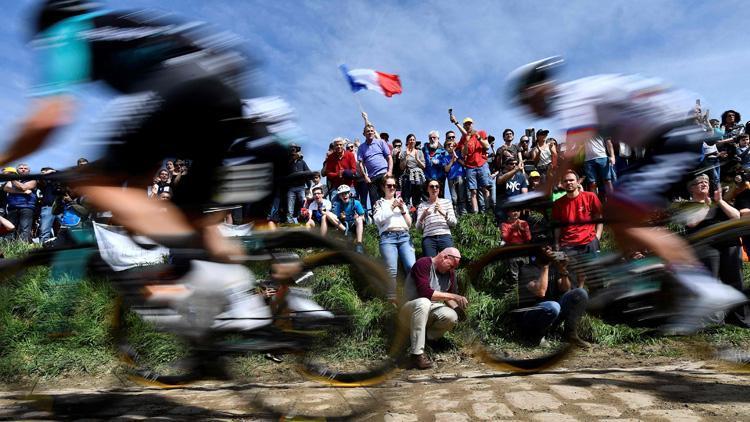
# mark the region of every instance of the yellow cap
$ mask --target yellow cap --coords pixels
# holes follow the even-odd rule
[[[12,173],[17,174],[17,172],[16,168],[12,167],[7,167],[3,168],[3,173]]]
[[[463,124],[464,124],[468,123],[466,122],[473,123],[473,119],[469,117],[468,117],[463,120]]]
[[[529,173],[529,177],[541,177],[540,173],[537,171],[532,171]]]

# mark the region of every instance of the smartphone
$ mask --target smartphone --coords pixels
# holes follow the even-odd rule
[[[447,111],[449,111],[449,115],[453,115],[453,113],[452,108],[448,108],[450,109]]]
[[[397,191],[395,194],[395,198],[398,199],[402,198],[401,197],[401,191]]]

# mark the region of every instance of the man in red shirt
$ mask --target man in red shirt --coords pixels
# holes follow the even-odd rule
[[[602,206],[596,194],[581,190],[578,175],[572,170],[567,170],[563,176],[562,185],[567,193],[553,203],[552,212],[553,221],[563,225],[555,230],[555,248],[564,250],[568,255],[587,253],[594,253],[600,250],[599,241],[602,235],[603,223],[577,224],[571,223],[587,223],[602,217]],[[583,282],[579,279],[579,284]]]
[[[489,167],[487,163],[487,151],[490,147],[486,131],[480,130],[478,131],[473,128],[473,120],[469,117],[465,118],[462,125],[459,125],[458,121],[451,112],[450,117],[451,122],[456,125],[462,134],[460,141],[456,147],[461,152],[464,159],[466,171],[466,181],[470,194],[471,200],[472,212],[476,213],[480,210],[484,211],[485,198],[489,198],[489,189],[493,182],[490,177]],[[481,195],[477,194],[481,191]]]
[[[332,153],[326,157],[324,164],[324,173],[331,186],[337,187],[343,185],[353,186],[356,175],[356,159],[352,151],[345,150],[345,142],[343,138],[335,138],[333,142],[334,149]]]

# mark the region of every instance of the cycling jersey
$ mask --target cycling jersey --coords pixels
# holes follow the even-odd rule
[[[611,137],[632,146],[642,146],[663,132],[665,128],[670,128],[687,120],[697,97],[689,92],[671,88],[658,80],[626,75],[600,75],[581,79],[559,85],[552,101],[552,112],[560,118],[569,135],[588,130],[595,130],[603,137]]]

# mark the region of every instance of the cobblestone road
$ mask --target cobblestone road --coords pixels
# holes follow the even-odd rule
[[[682,362],[671,365],[653,367],[567,370],[561,367],[545,373],[523,376],[485,370],[423,374],[416,371],[403,371],[384,384],[369,388],[327,388],[311,383],[238,385],[222,383],[208,383],[170,390],[127,386],[92,389],[79,388],[59,389],[36,386],[33,391],[14,391],[9,388],[0,388],[0,420],[56,419],[75,420],[278,420],[280,416],[315,416],[320,418],[377,421],[446,421],[454,422],[479,420],[586,421],[624,421],[647,420],[675,421],[722,420],[750,420],[750,375],[720,373],[701,362]]]

